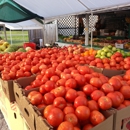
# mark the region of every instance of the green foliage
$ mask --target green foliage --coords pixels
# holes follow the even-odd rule
[[[11,38],[12,40],[12,44],[21,45],[23,45],[24,42],[28,42],[29,40],[28,35],[28,31],[11,31],[11,35],[10,36],[10,31],[6,31],[7,39],[8,43],[11,43]],[[3,39],[5,39],[4,34],[4,32],[2,32],[1,37]]]

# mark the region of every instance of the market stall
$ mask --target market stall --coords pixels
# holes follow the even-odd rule
[[[107,46],[97,50],[93,48],[88,48],[85,46],[72,44],[68,46],[58,47],[46,47],[38,50],[29,48],[23,52],[16,51],[10,52],[0,53],[0,70],[1,74],[0,81],[1,85],[0,96],[0,107],[6,119],[10,129],[14,130],[17,129],[46,130],[84,130],[88,129],[95,130],[130,130],[130,113],[129,115],[130,107],[130,52],[126,52],[111,45],[107,45]],[[72,1],[55,1],[54,6],[51,2],[51,8],[48,8],[50,5],[49,1],[44,0],[44,5],[41,0],[35,1],[26,1],[15,0],[20,4],[30,10],[42,16],[44,15],[47,20],[57,16],[75,13],[76,14],[88,11],[89,14],[93,10],[98,10],[102,8],[120,6],[123,4],[128,5],[129,1],[118,1],[118,5],[116,2],[104,1],[98,3],[99,7],[90,3],[89,1],[82,0],[83,4],[81,2],[73,0],[73,7],[70,7]],[[80,27],[79,34],[83,31]],[[79,24],[83,24],[81,18]],[[11,46],[6,43],[7,48]],[[58,3],[61,7],[57,8]],[[91,30],[91,39],[93,35]],[[85,6],[89,6],[87,10]],[[14,121],[15,125],[11,122]]]

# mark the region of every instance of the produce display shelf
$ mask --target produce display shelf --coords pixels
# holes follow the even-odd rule
[[[76,43],[71,43],[59,42],[54,42],[60,46],[65,46],[74,45]],[[94,49],[101,49],[103,47],[93,46]],[[87,48],[91,48],[91,46],[89,45],[82,45],[82,46]]]
[[[60,46],[65,46],[74,45],[76,43],[68,43],[61,41],[57,41],[59,42],[54,42]],[[101,49],[102,47],[97,46],[93,45],[92,47],[97,50]],[[87,48],[91,48],[91,45],[82,45],[82,46]],[[121,49],[127,52],[129,52],[130,50],[126,49]]]

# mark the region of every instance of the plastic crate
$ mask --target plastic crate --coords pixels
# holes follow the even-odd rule
[[[28,42],[30,43],[24,43],[23,46],[24,48],[29,47],[33,48],[31,49],[36,49],[36,44],[32,42]]]

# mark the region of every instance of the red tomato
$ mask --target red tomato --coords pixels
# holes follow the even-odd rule
[[[124,100],[123,104],[126,106],[130,106],[130,101],[128,100]]]
[[[23,68],[24,71],[31,71],[31,65],[25,65]]]
[[[47,92],[48,92],[55,88],[55,83],[52,81],[48,80],[45,84],[45,86],[44,87]]]
[[[53,108],[56,108],[52,105],[47,105],[43,111],[43,117],[47,118],[50,112]]]
[[[64,71],[62,72],[70,74],[71,72],[72,71],[68,69],[64,69]]]
[[[22,70],[18,70],[16,73],[16,78],[24,77],[24,74]]]
[[[88,85],[83,86],[83,91],[86,95],[90,95],[94,90],[93,86],[90,84],[86,84]]]
[[[68,79],[72,78],[71,74],[61,73],[61,78],[68,80]]]
[[[24,88],[25,90],[29,90],[33,88],[32,85],[29,85]]]
[[[12,78],[12,80],[16,78],[16,73],[15,72],[12,72],[8,73],[8,74],[10,78],[11,80]]]
[[[95,110],[91,112],[90,115],[90,120],[91,122],[94,126],[99,124],[105,120],[105,119],[104,115],[100,112],[96,110]]]
[[[77,91],[78,96],[82,96],[86,97],[86,94],[82,91]]]
[[[56,83],[60,78],[58,77],[60,76],[54,75],[49,79],[52,81]]]
[[[75,109],[75,113],[79,120],[85,120],[89,119],[90,115],[90,109],[88,107],[84,106],[79,106]]]
[[[45,76],[43,76],[41,80],[42,84],[45,84],[49,79]]]
[[[34,80],[32,83],[32,85],[34,88],[39,87],[40,87],[42,83],[41,81],[37,79],[38,80]]]
[[[84,76],[87,82],[89,83],[91,78],[94,76],[91,74],[85,74]]]
[[[75,126],[74,129],[75,130],[81,130],[79,127]]]
[[[101,80],[99,79],[101,78],[99,78],[94,77],[90,79],[90,84],[94,86],[94,87],[101,88],[102,84],[103,84]]]
[[[69,89],[66,93],[65,98],[68,102],[74,102],[75,98],[78,96],[77,91],[73,89]]]
[[[44,104],[40,104],[36,107],[41,108],[43,108],[47,106]]]
[[[71,74],[73,78],[75,74],[79,74],[78,70],[75,69],[71,71]]]
[[[126,107],[124,104],[120,104],[120,106],[116,109],[119,110],[120,110]]]
[[[61,86],[60,87],[56,87],[54,90],[54,93],[55,97],[64,97],[66,93],[66,91],[65,87]]]
[[[29,96],[27,96],[29,100],[33,105],[37,105],[41,104],[42,100],[43,102],[43,97],[41,93],[36,91],[32,91],[27,95]]]
[[[50,68],[45,71],[45,76],[49,78],[50,78],[55,75],[55,69],[54,68]]]
[[[108,82],[109,82],[109,84],[113,86],[115,91],[119,90],[120,89],[122,85],[119,79],[115,78],[110,78]]]
[[[27,77],[31,76],[32,75],[31,72],[26,72],[28,71],[24,72],[24,76]]]
[[[122,104],[124,101],[124,97],[122,93],[118,91],[113,92],[118,95],[121,101]]]
[[[117,94],[113,92],[109,93],[107,95],[112,101],[112,106],[116,108],[120,106],[121,102],[121,99],[118,94]]]
[[[60,79],[56,82],[56,86],[59,86],[57,87],[61,86],[65,86],[66,79]]]
[[[93,77],[99,78],[100,74],[98,72],[94,72],[92,73]]]
[[[99,108],[98,103],[94,100],[89,100],[88,102],[88,106],[90,110],[91,111],[95,110],[99,110]]]
[[[79,74],[76,74],[74,78],[75,78],[76,81],[79,86],[84,86],[86,84],[86,80],[84,76]]]
[[[91,130],[93,127],[93,125],[91,124],[86,124],[83,128],[82,130]]]
[[[55,98],[55,97],[52,93],[48,92],[49,93],[45,93],[43,97],[43,102],[47,105],[53,104],[53,102]]]
[[[74,107],[77,108],[79,106],[87,106],[87,98],[83,96],[79,96],[75,98],[74,103]]]
[[[47,120],[50,125],[54,127],[56,127],[60,125],[63,121],[64,117],[64,115],[61,109],[57,108],[54,107],[50,112],[47,117]],[[73,125],[72,124],[72,126],[73,126]]]
[[[66,114],[73,113],[75,112],[73,107],[71,106],[66,106],[63,111],[65,115]]]
[[[80,66],[76,69],[78,69],[79,73],[83,75],[91,73],[90,72],[90,68],[87,66]]]
[[[57,130],[74,130],[74,128],[73,124],[67,121],[62,122],[58,127]]]
[[[45,65],[49,65],[50,63],[50,59],[48,58],[44,58],[43,61]]]
[[[31,68],[31,72],[34,74],[38,73],[39,71],[39,67],[37,66],[32,66]]]
[[[41,85],[39,89],[40,93],[45,94],[46,92],[44,83],[43,85]]]
[[[106,96],[103,96],[98,99],[98,103],[99,107],[103,110],[107,110],[111,108],[112,106],[112,102],[110,98]]]
[[[109,78],[103,75],[102,75],[98,77],[101,79],[101,80],[103,84],[108,82],[109,79],[107,79]]]
[[[45,69],[46,70],[48,68],[47,65],[43,64],[42,63],[39,67],[39,70],[43,71],[41,70]]]
[[[77,87],[77,83],[75,79],[72,78],[68,79],[65,83],[65,87],[69,87],[75,89]]]
[[[101,90],[106,94],[111,93],[109,92],[114,92],[114,87],[108,83],[106,83],[101,86]]]
[[[125,100],[126,99],[130,99],[130,86],[122,86],[120,90],[120,91],[123,95]]]
[[[9,77],[8,73],[3,74],[2,72],[1,76],[3,80],[10,80],[10,75]]]
[[[73,124],[73,126],[76,126],[78,124],[78,120],[77,116],[73,113],[69,113],[65,115],[64,120],[65,121],[67,121]]]
[[[67,104],[65,99],[62,97],[56,97],[53,102],[53,105],[58,108],[63,109],[65,108]]]
[[[103,96],[105,96],[104,92],[103,92],[100,90],[95,90],[90,94],[92,95],[90,95],[93,100],[98,101],[99,98]]]
[[[41,80],[43,76],[40,74],[41,75],[37,75],[36,78],[36,79]]]

